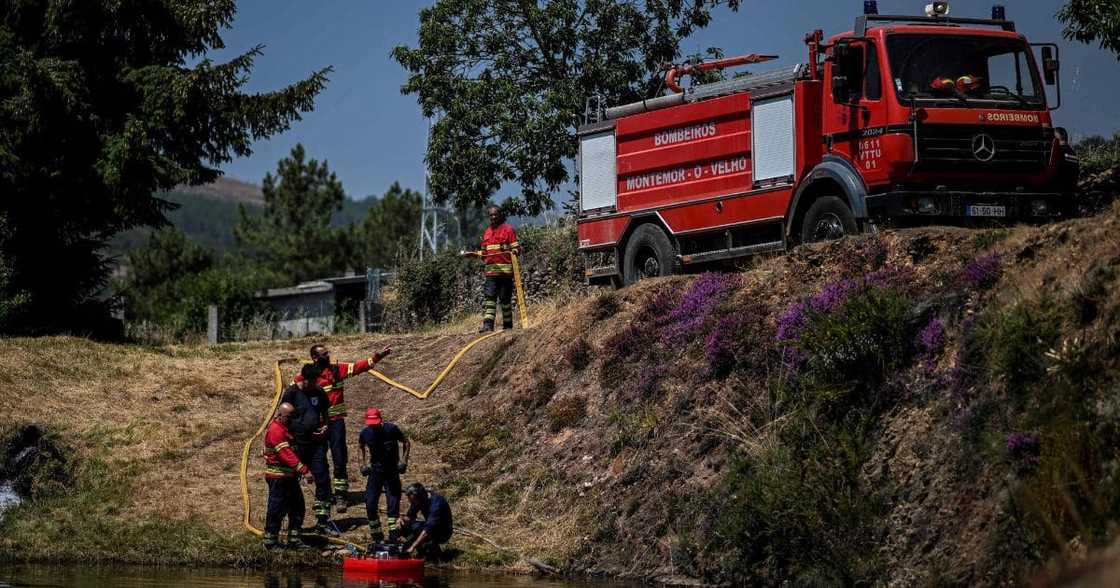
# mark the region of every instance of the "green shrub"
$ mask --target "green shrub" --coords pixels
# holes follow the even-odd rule
[[[602,321],[610,318],[616,314],[620,309],[620,305],[617,296],[612,292],[605,292],[596,296],[592,303],[592,318],[596,321]]]
[[[819,399],[829,403],[833,401],[846,403],[851,392],[874,390],[887,378],[905,366],[913,354],[913,343],[917,328],[917,318],[911,314],[912,305],[904,295],[893,289],[870,288],[852,295],[835,311],[827,314],[810,312],[807,327],[796,344],[806,358],[806,367],[803,373],[803,386]],[[861,404],[863,399],[855,399],[854,404]]]
[[[709,503],[700,517],[700,533],[685,534],[697,556],[693,560],[698,569],[691,570],[711,581],[736,585],[769,585],[824,586],[869,584],[882,571],[875,557],[875,539],[885,507],[885,486],[867,488],[859,481],[859,469],[867,455],[869,442],[860,429],[825,428],[821,431],[806,430],[804,435],[792,435],[785,442],[752,461],[742,457],[735,459],[720,487],[706,497]]]
[[[978,335],[986,349],[989,372],[996,378],[1004,380],[1013,391],[1022,391],[1025,387],[1041,378],[1046,373],[1045,352],[1055,345],[1060,334],[1061,320],[1056,308],[1048,304],[1022,301],[992,315],[982,324]]]
[[[583,420],[586,415],[587,399],[582,396],[574,396],[558,400],[549,405],[548,409],[549,423],[549,430],[555,433],[560,431],[565,428],[573,427]]]
[[[425,258],[411,257],[400,259],[397,270],[398,274],[393,287],[395,296],[386,304],[384,314],[386,327],[395,330],[410,330],[425,325],[444,321],[452,317],[455,310],[464,307],[467,301],[473,301],[483,279],[477,260],[461,257],[454,251],[446,251]]]
[[[565,352],[565,359],[573,370],[579,372],[586,368],[592,360],[592,349],[590,344],[585,336],[580,336],[571,344],[567,348]]]
[[[1120,166],[1120,132],[1109,139],[1099,136],[1087,137],[1076,144],[1075,149],[1079,158],[1082,177],[1090,176],[1115,167]]]

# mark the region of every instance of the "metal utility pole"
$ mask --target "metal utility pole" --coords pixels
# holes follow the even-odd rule
[[[434,256],[440,247],[448,245],[450,237],[447,232],[447,222],[449,221],[458,228],[455,216],[446,206],[439,206],[432,199],[430,188],[430,171],[426,162],[425,169],[425,183],[422,200],[421,223],[419,235],[419,255],[422,260],[427,250]],[[432,122],[429,117],[428,122],[428,142],[430,142]]]

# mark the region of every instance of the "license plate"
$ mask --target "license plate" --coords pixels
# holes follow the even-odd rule
[[[966,215],[976,217],[1006,217],[1006,206],[969,205],[966,209]]]

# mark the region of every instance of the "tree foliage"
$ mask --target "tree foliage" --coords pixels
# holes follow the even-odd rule
[[[4,196],[0,211],[10,223],[9,241],[4,248],[11,275],[0,287],[0,301],[16,300],[15,284],[27,289],[21,319],[3,327],[10,333],[39,333],[86,329],[88,317],[103,316],[106,305],[97,295],[106,282],[108,267],[99,251],[111,235],[134,226],[163,223],[170,204],[151,195],[179,184],[201,184],[218,177],[217,165],[250,153],[251,142],[284,131],[308,109],[326,81],[327,68],[275,92],[248,94],[242,91],[260,47],[222,64],[203,58],[207,51],[223,47],[220,31],[231,24],[235,9],[234,0],[108,1],[8,0],[0,24],[0,191]]]
[[[395,181],[381,198],[374,201],[361,225],[355,229],[355,249],[367,267],[389,268],[395,262],[401,248],[416,247],[418,239],[422,200],[422,195],[414,190],[403,188]]]
[[[419,46],[397,46],[392,55],[410,74],[401,92],[416,95],[426,116],[436,117],[427,150],[433,197],[440,202],[450,200],[462,206],[483,204],[507,182],[519,183],[522,193],[508,204],[513,211],[535,214],[552,205],[550,194],[571,179],[570,163],[578,148],[574,134],[588,97],[598,92],[609,104],[655,96],[662,87],[661,65],[678,59],[681,40],[710,22],[712,9],[722,4],[737,10],[739,0],[441,0],[420,11]]]
[[[1120,60],[1120,0],[1069,0],[1057,14],[1059,20],[1066,25],[1063,33],[1066,39],[1079,41],[1086,44],[1097,42],[1101,48],[1113,51]]]
[[[180,229],[164,227],[152,233],[146,245],[129,253],[127,257],[128,275],[116,286],[123,298],[126,319],[133,322],[146,322],[161,326],[175,337],[205,332],[207,324],[207,307],[212,304],[219,306],[223,330],[233,323],[246,321],[268,315],[267,303],[256,298],[254,293],[276,281],[276,276],[266,270],[246,264],[233,257],[220,257],[189,240]]]
[[[240,222],[235,229],[235,237],[255,261],[275,272],[287,282],[307,281],[339,274],[354,263],[351,257],[347,231],[331,227],[331,216],[342,207],[345,195],[342,185],[325,161],[307,160],[304,147],[298,143],[288,156],[278,162],[276,175],[266,174],[262,185],[265,207],[261,214],[251,215],[242,205]]]

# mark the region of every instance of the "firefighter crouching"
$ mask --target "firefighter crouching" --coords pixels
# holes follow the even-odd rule
[[[290,431],[294,438],[294,446],[298,457],[310,470],[315,488],[313,510],[316,520],[315,533],[337,536],[337,532],[329,527],[331,489],[326,460],[326,449],[328,402],[326,393],[314,382],[320,371],[314,364],[307,364],[302,368],[301,377],[284,391],[281,401],[294,407],[290,421]]]
[[[512,254],[521,255],[521,248],[515,231],[510,225],[505,223],[505,216],[499,207],[491,206],[487,209],[490,225],[483,234],[480,251],[462,252],[461,255],[468,257],[479,257],[483,259],[485,280],[484,293],[484,317],[479,332],[493,331],[494,327],[497,305],[501,305],[503,329],[513,329],[512,296],[514,287],[513,276]]]
[[[345,419],[347,412],[344,394],[344,380],[370,370],[373,366],[391,353],[391,348],[387,347],[370,357],[353,363],[331,363],[329,351],[325,346],[318,344],[311,347],[310,356],[316,374],[309,378],[324,390],[329,402],[326,443],[329,450],[333,469],[332,489],[338,512],[343,513],[347,511],[349,490],[348,477],[348,453],[347,449]],[[295,378],[297,382],[304,377],[302,373]],[[326,506],[326,514],[329,515],[329,502]]]
[[[361,473],[367,477],[365,500],[371,538],[372,543],[381,543],[384,539],[380,523],[378,506],[381,493],[385,493],[389,542],[397,542],[400,535],[398,524],[402,486],[400,476],[406,472],[410,449],[410,442],[401,430],[393,423],[384,421],[379,409],[370,407],[366,413],[366,426],[360,433],[358,442],[363,462]],[[398,443],[403,451],[403,459],[398,452]]]
[[[291,445],[294,439],[288,427],[295,408],[290,403],[281,403],[278,408],[276,415],[270,423],[264,437],[264,458],[266,466],[265,475],[268,487],[268,497],[263,542],[265,549],[274,549],[280,547],[278,537],[284,518],[288,519],[288,531],[287,548],[304,547],[300,534],[305,512],[304,496],[298,482],[300,477],[309,474],[309,468],[301,462]]]
[[[410,508],[402,520],[403,538],[407,553],[430,560],[439,560],[442,554],[441,544],[448,542],[453,532],[453,522],[451,510],[447,500],[436,492],[429,492],[420,482],[409,485],[405,492],[410,502]],[[417,515],[423,516],[423,521],[417,520]]]

